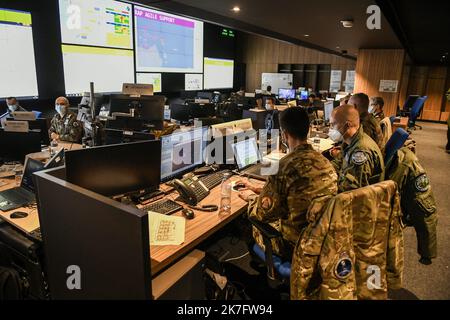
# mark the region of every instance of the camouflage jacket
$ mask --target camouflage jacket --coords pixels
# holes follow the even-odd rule
[[[396,155],[390,162],[386,170],[386,176],[397,183],[401,197],[401,206],[403,213],[403,220],[406,225],[413,226],[416,232],[418,252],[421,257],[430,259],[436,257],[437,253],[437,237],[436,233],[437,219],[437,210],[435,200],[429,180],[425,171],[420,164],[418,159],[412,151],[405,146],[398,151]]]
[[[345,144],[343,146],[342,157],[342,162],[339,167],[339,178],[338,182],[339,192],[355,189],[379,182],[384,180],[384,162],[382,154],[379,148],[373,140],[360,128],[349,145]]]
[[[291,269],[291,299],[387,299],[387,290],[401,288],[403,268],[403,253],[404,249],[401,219],[400,201],[395,182],[391,181],[385,181],[380,183],[340,194],[329,201],[327,205],[321,208],[313,205],[316,210],[308,210],[308,218],[309,224],[302,233],[294,250]]]
[[[264,222],[272,222],[274,227],[282,233],[283,245],[273,242],[274,252],[282,256],[291,256],[293,248],[299,237],[301,230],[307,225],[306,213],[311,202],[317,198],[330,198],[337,193],[337,176],[330,162],[318,152],[314,150],[310,144],[299,146],[280,160],[277,174],[270,176],[259,196],[249,204],[249,216]],[[262,242],[255,234],[255,239],[262,248]]]
[[[368,136],[374,140],[381,150],[385,149],[384,148],[382,144],[382,132],[380,124],[380,121],[376,119],[374,115],[369,113],[365,113],[365,114],[360,115],[360,122],[362,126],[364,131]]]
[[[54,132],[60,136],[60,140],[64,141],[73,142],[77,143],[81,141],[81,137],[83,131],[81,123],[77,119],[76,115],[72,112],[68,112],[63,118],[58,114],[55,115],[51,121],[51,125],[49,129],[49,135]]]
[[[385,118],[384,112],[382,110],[381,112],[375,113],[373,113],[373,117],[379,122]]]

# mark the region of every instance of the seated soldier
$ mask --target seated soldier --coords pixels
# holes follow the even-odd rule
[[[69,102],[67,98],[63,97],[58,97],[55,102],[55,109],[57,112],[51,121],[51,125],[49,129],[49,135],[52,140],[58,140],[77,143],[81,141],[82,132],[83,132],[82,126],[73,112],[69,111]]]
[[[280,113],[280,126],[282,139],[289,149],[289,153],[280,160],[278,171],[275,175],[271,175],[262,189],[246,181],[242,181],[248,189],[259,195],[255,196],[241,191],[240,197],[247,201],[250,201],[248,211],[249,216],[258,220],[269,223],[281,232],[282,238],[272,242],[274,253],[290,260],[294,247],[303,228],[307,226],[308,222],[306,215],[308,208],[312,201],[319,198],[326,202],[337,193],[337,176],[330,162],[307,143],[307,136],[309,129],[309,121],[308,116],[304,109],[299,107],[291,107]],[[262,239],[254,228],[254,238],[260,246],[264,248]]]
[[[342,192],[366,186],[375,183],[380,182],[384,180],[384,170],[385,170],[382,152],[375,142],[364,132],[360,124],[358,111],[351,105],[340,106],[333,110],[330,119],[330,127],[329,136],[333,141],[338,142],[343,141],[342,150],[338,155],[332,154],[335,158],[335,164],[339,177],[338,184],[340,193]]]
[[[383,110],[384,105],[384,101],[382,97],[372,97],[370,100],[370,105],[368,110],[375,118],[379,122],[385,118],[385,116]]]

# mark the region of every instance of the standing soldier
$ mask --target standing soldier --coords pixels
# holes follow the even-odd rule
[[[58,97],[55,102],[55,109],[57,112],[51,121],[51,125],[49,131],[50,138],[53,140],[59,140],[77,143],[81,141],[82,131],[82,126],[78,121],[76,116],[74,112],[69,111],[69,102],[67,98],[63,97]]]

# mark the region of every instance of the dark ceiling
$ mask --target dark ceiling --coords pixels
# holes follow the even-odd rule
[[[450,0],[415,1],[411,0],[378,0],[377,3],[381,8],[412,59],[417,64],[449,64],[450,40]]]
[[[415,63],[426,64],[441,63],[442,55],[449,51],[450,39],[450,20],[447,16],[450,12],[450,0],[413,1],[409,0],[174,0],[135,0],[138,2],[181,14],[216,23],[243,31],[259,34],[337,54],[342,54],[342,50],[346,50],[351,57],[356,57],[359,48],[406,48],[409,55]],[[374,4],[379,5],[382,11],[381,20],[381,30],[369,30],[366,26],[366,21],[369,16],[366,12],[367,7]],[[355,22],[353,28],[344,28],[339,21],[350,18]],[[241,10],[237,13],[230,10],[235,6],[239,6]]]

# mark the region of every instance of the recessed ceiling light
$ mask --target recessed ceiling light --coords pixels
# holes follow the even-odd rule
[[[304,34],[305,37],[309,37],[311,35],[307,34]]]
[[[336,46],[336,49],[339,49],[340,47],[341,46]]]
[[[237,12],[239,12],[240,11],[240,7],[236,6],[235,5],[232,9],[232,11]]]

